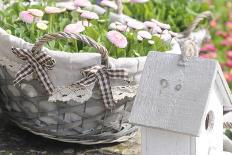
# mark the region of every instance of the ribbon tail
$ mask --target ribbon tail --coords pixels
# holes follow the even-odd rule
[[[106,108],[108,108],[109,109],[113,107],[115,103],[114,104],[113,95],[111,89],[110,81],[108,75],[105,71],[101,70],[99,70],[96,75],[97,75],[97,76],[99,83],[102,96],[104,104],[105,104]]]
[[[33,69],[30,65],[26,65],[26,66],[20,69],[16,75],[16,79],[13,81],[14,85],[18,84],[19,83],[28,76],[32,74],[33,73]]]
[[[23,60],[27,60],[26,59],[25,53],[29,51],[25,49],[16,48],[12,47],[12,53],[13,53],[18,57]]]
[[[93,74],[91,75],[90,76],[80,80],[75,83],[74,85],[78,85],[76,84],[80,85],[85,86],[85,87],[90,85],[96,82],[97,78],[96,79],[96,75]]]
[[[54,90],[54,87],[48,76],[46,71],[45,71],[41,65],[37,65],[39,66],[35,67],[37,75],[38,75],[39,79],[42,83],[46,90],[49,94],[52,94]]]

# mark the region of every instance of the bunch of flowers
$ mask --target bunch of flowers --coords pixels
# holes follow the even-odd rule
[[[211,22],[210,24],[211,40],[207,43],[201,48],[201,57],[208,58],[214,58],[219,60],[221,65],[224,72],[225,77],[231,88],[232,86],[232,3],[231,1],[227,1],[221,0],[223,1],[218,1],[210,0],[208,2],[212,9],[215,13],[215,17],[214,18]]]
[[[135,20],[131,20],[126,23],[115,22],[110,24],[109,13],[117,8],[115,1],[105,0],[100,1],[99,5],[108,9],[102,14],[98,14],[88,9],[93,4],[88,0],[76,0],[72,2],[54,4],[56,3],[38,3],[34,4],[17,2],[10,6],[0,12],[0,27],[1,27],[11,34],[19,37],[29,42],[34,43],[39,38],[45,34],[62,31],[76,34],[80,33],[89,36],[105,46],[109,51],[110,55],[114,57],[124,57],[145,56],[150,50],[165,51],[171,48],[169,44],[172,38],[169,24],[168,26],[157,21],[139,22]],[[92,48],[81,43],[81,42],[73,40],[61,40],[59,41],[53,41],[48,43],[47,47],[56,50],[74,52],[93,52]],[[133,1],[133,3],[137,2],[138,1]]]

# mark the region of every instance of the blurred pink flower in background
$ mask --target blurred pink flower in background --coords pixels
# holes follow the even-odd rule
[[[225,79],[229,82],[231,82],[232,80],[232,74],[228,72],[224,72]]]
[[[232,59],[232,50],[230,50],[226,52],[227,56],[227,58]]]
[[[149,1],[150,0],[130,0],[130,2],[135,3],[145,3]]]
[[[115,10],[117,10],[118,7],[117,6],[115,2],[113,1],[107,0],[103,0],[99,3],[101,4],[99,5],[106,6]]]
[[[38,17],[42,17],[44,14],[44,12],[38,9],[28,9],[28,13],[29,12],[34,16]]]
[[[209,43],[207,44],[206,44],[202,47],[201,47],[200,51],[207,52],[216,52],[217,49],[216,48],[213,44]]]
[[[201,58],[214,59],[217,57],[217,53],[207,53],[205,54],[200,54],[200,56]]]
[[[46,7],[45,8],[45,12],[48,14],[56,14],[61,13],[66,11],[66,8],[61,8],[48,6]]]
[[[228,29],[232,30],[232,21],[228,21],[227,23],[226,21],[226,25]]]
[[[210,25],[212,28],[216,28],[217,26],[217,21],[218,20],[215,19],[211,20]]]
[[[91,2],[88,0],[75,0],[74,3],[75,6],[78,7],[86,7],[91,6]]]
[[[232,68],[232,60],[228,60],[226,63],[226,66],[230,68]]]
[[[224,39],[221,43],[222,46],[225,46],[232,47],[232,36],[228,36],[228,37]]]
[[[64,32],[77,34],[84,31],[85,29],[85,27],[80,23],[76,24],[78,23],[74,24],[70,24],[68,25],[64,28]]]
[[[218,36],[225,37],[223,38],[227,37],[228,34],[226,32],[222,31],[217,31],[216,34]]]
[[[21,13],[20,11],[19,18],[19,19],[23,21],[23,22],[30,23],[30,24],[34,22],[35,22],[35,17],[28,11],[22,11]]]
[[[95,12],[85,11],[81,13],[81,17],[87,19],[91,20],[94,19],[99,19],[99,17]]]
[[[117,47],[120,48],[124,48],[126,47],[128,43],[126,37],[122,34],[120,32],[116,31],[112,30],[114,31],[110,31],[107,33],[107,37],[109,41]]]

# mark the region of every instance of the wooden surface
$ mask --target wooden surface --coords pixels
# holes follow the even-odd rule
[[[138,134],[132,139],[127,142],[119,144],[95,145],[91,146],[87,146],[75,144],[69,144],[46,139],[39,136],[36,136],[30,133],[19,128],[7,120],[4,115],[0,114],[0,155],[140,155],[140,135]]]
[[[149,54],[145,66],[140,82],[140,84],[136,99],[133,107],[130,119],[132,123],[144,126],[163,129],[196,136],[199,136],[201,127],[202,123],[203,125],[202,119],[205,112],[210,90],[215,81],[217,70],[217,62],[213,60],[208,60],[194,57],[187,62],[185,66],[176,65],[181,58],[180,55],[156,52]]]

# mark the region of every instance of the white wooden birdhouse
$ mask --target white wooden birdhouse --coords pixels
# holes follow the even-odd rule
[[[142,137],[142,155],[206,155],[213,154],[210,152],[219,152],[223,151],[223,106],[227,106],[231,105],[230,91],[224,77],[221,69],[217,61],[194,57],[190,59],[183,65],[179,65],[179,61],[182,59],[181,55],[166,53],[154,52],[149,54],[145,66],[140,82],[138,93],[130,116],[130,122],[141,127]]]

